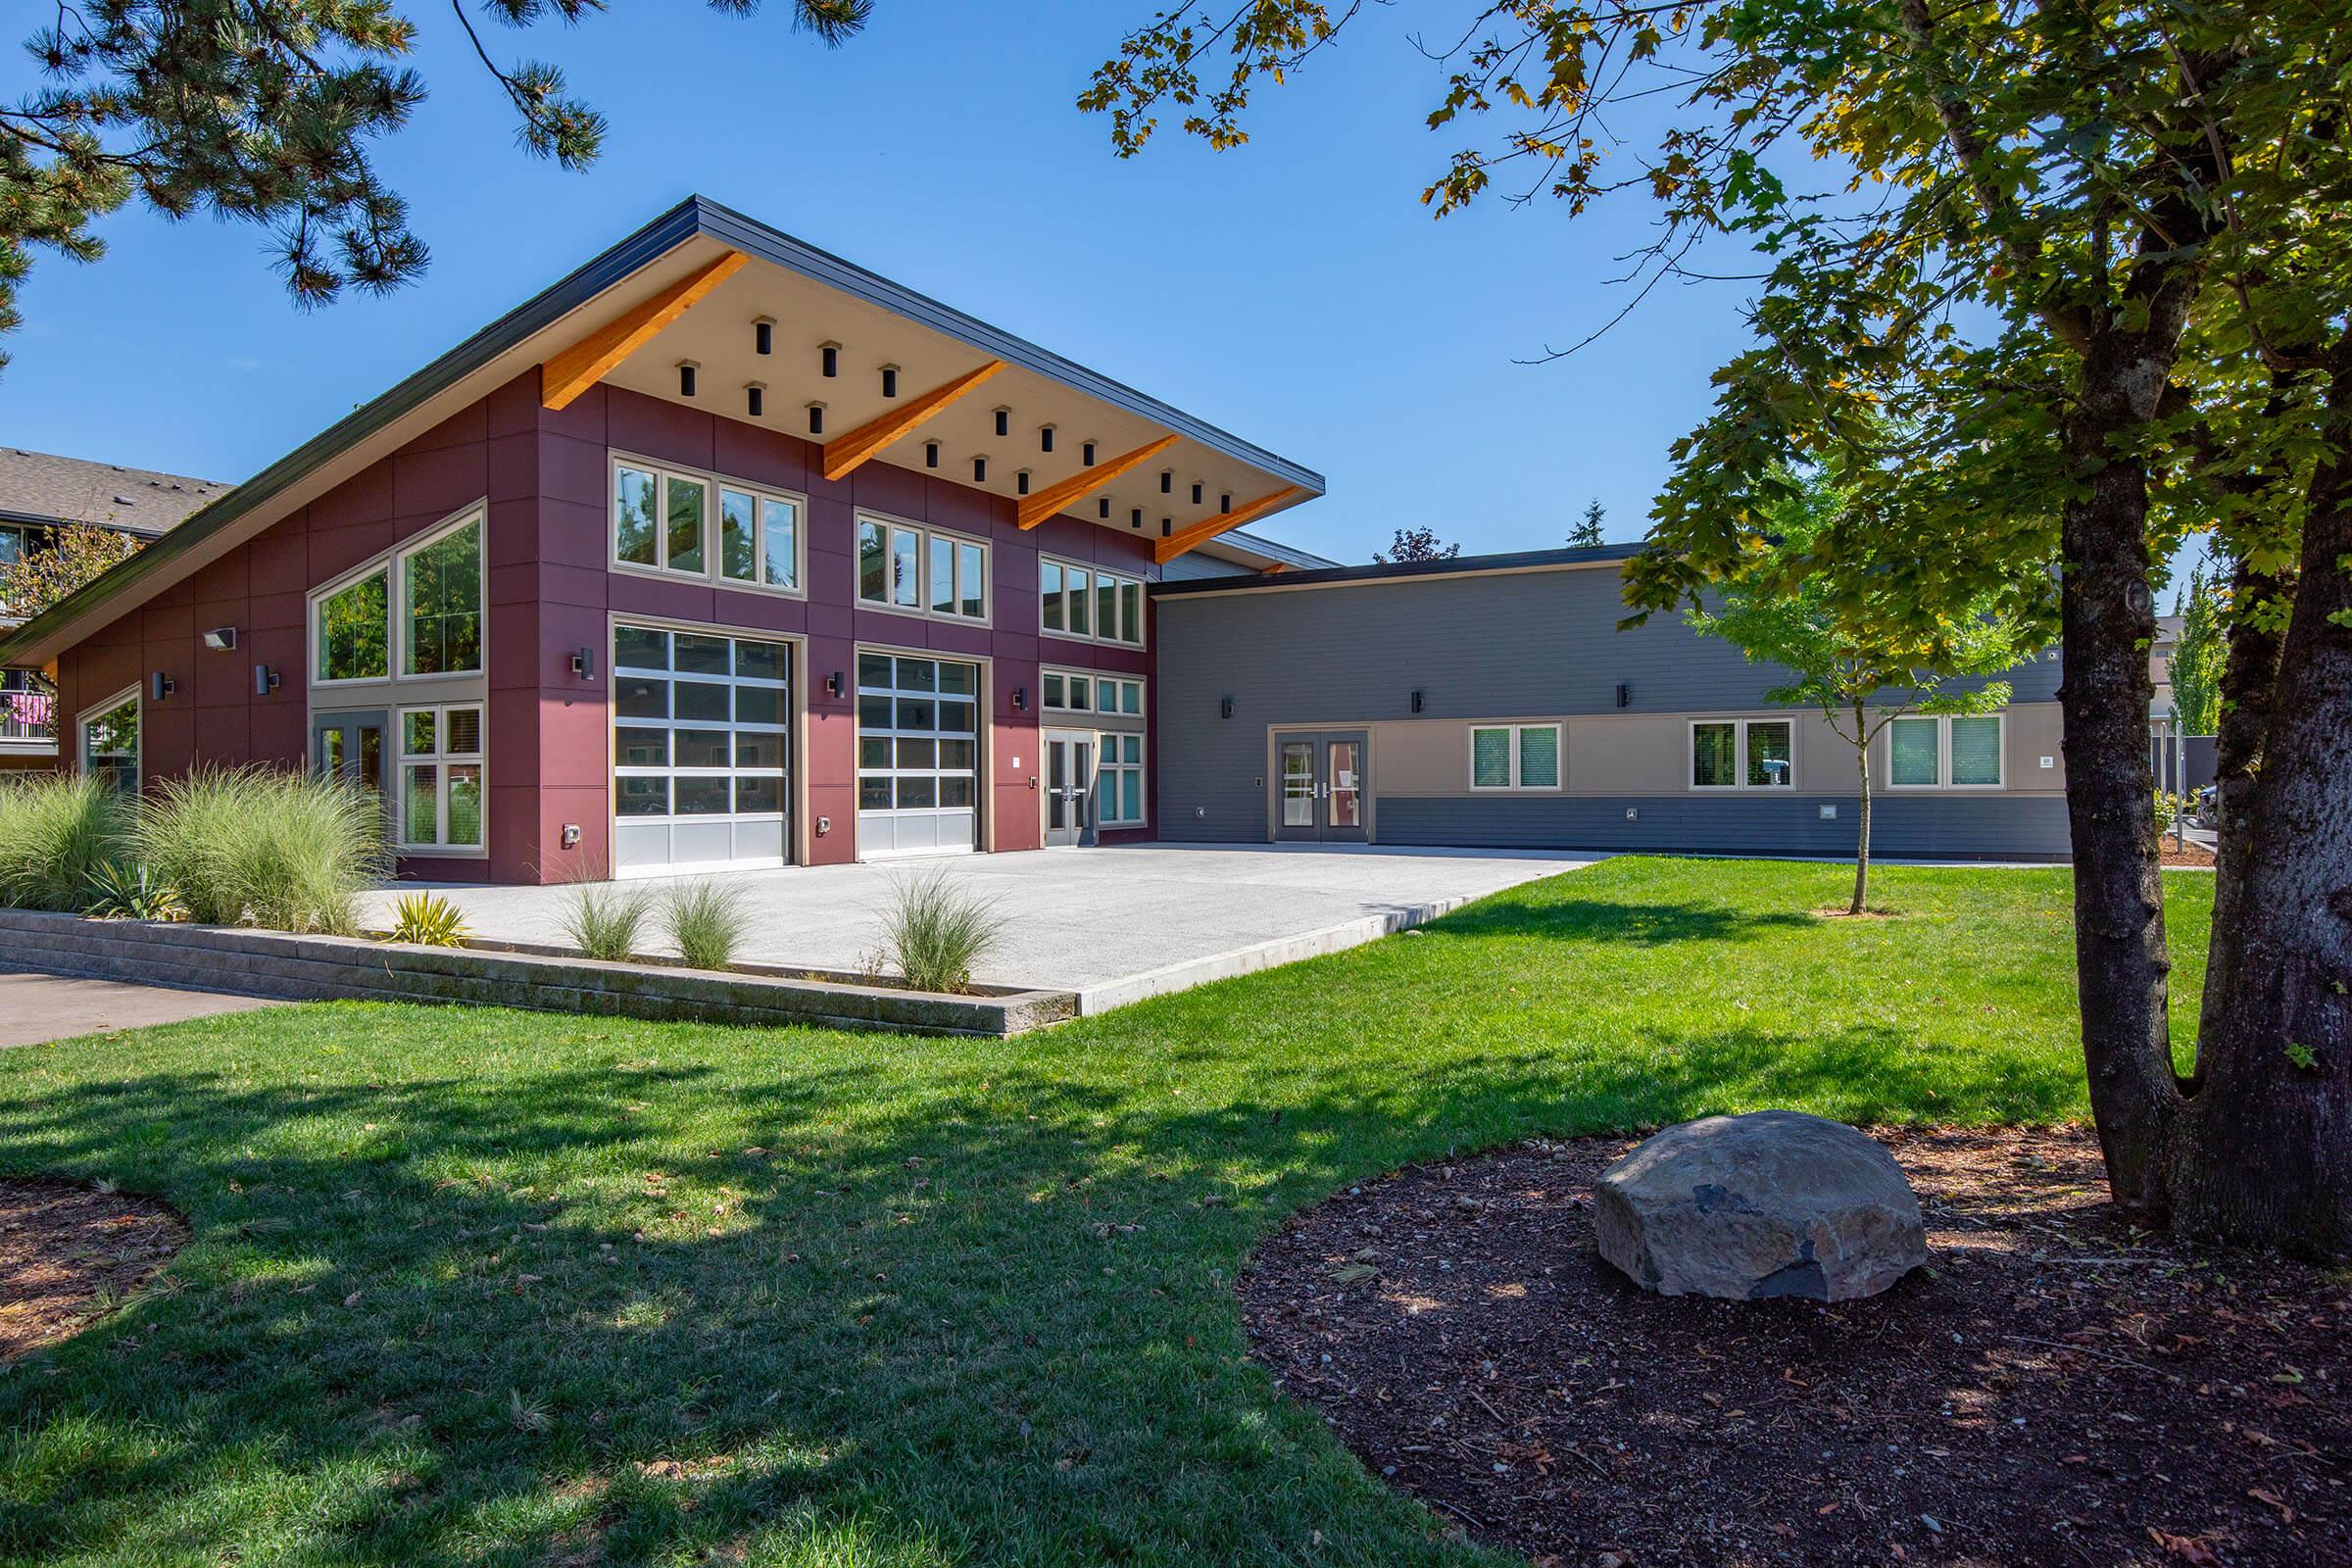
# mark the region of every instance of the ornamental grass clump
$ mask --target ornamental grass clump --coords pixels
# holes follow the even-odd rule
[[[651,913],[652,902],[648,889],[606,883],[588,883],[574,888],[569,905],[560,916],[559,926],[566,941],[586,957],[603,961],[629,961],[635,956],[646,921]]]
[[[94,776],[44,774],[0,783],[0,904],[30,909],[75,911],[88,903],[93,882],[124,856],[132,812],[131,803],[110,785]]]
[[[973,967],[1003,942],[1004,920],[995,901],[958,884],[943,866],[906,877],[897,885],[883,915],[882,958],[886,967],[895,969],[910,990],[960,995],[971,990]]]
[[[729,966],[747,932],[750,919],[744,906],[742,887],[699,880],[670,890],[662,905],[662,918],[667,933],[685,964],[698,969],[723,969]]]
[[[350,934],[358,928],[358,894],[391,870],[380,806],[371,792],[349,782],[317,774],[245,766],[208,768],[160,782],[138,814],[134,843],[147,865],[181,896],[193,920],[215,924],[253,923],[285,931]]]

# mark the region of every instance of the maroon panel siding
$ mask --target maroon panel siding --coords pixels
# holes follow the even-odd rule
[[[805,636],[805,765],[793,796],[810,862],[846,862],[856,856],[855,693],[828,699],[822,684],[835,671],[854,687],[856,647],[868,643],[993,660],[985,847],[1004,852],[1039,846],[1040,662],[1152,677],[1152,654],[1039,635],[1036,594],[1039,552],[1157,578],[1149,536],[1062,516],[1022,532],[1011,501],[926,473],[870,462],[840,482],[822,478],[814,443],[668,402],[599,385],[560,412],[541,407],[535,370],[517,378],[62,656],[62,710],[69,716],[160,669],[179,685],[175,697],[146,709],[146,771],[152,779],[214,761],[302,765],[308,745],[305,604],[308,591],[486,497],[487,859],[404,859],[403,874],[448,880],[557,881],[603,873],[611,848],[607,617],[636,614]],[[615,573],[608,565],[608,455],[613,448],[807,495],[807,600]],[[983,538],[993,546],[990,627],[870,610],[856,600],[855,513],[863,508]],[[202,629],[237,625],[236,651],[203,650]],[[256,662],[279,670],[280,690],[258,698],[250,683]],[[573,675],[569,659],[581,647],[597,651],[594,679]],[[581,828],[579,848],[562,849],[565,824]],[[1030,693],[1026,712],[1011,706],[1016,688]],[[1108,837],[1150,838],[1152,826]]]

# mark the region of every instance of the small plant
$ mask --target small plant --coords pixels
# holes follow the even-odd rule
[[[2296,1042],[2287,1042],[2283,1048],[2291,1065],[2299,1071],[2317,1072],[2321,1065],[2318,1054],[2307,1044]]]
[[[570,945],[589,958],[607,961],[627,961],[634,956],[653,901],[643,887],[625,887],[611,883],[590,883],[575,887],[570,904],[560,918],[560,928]]]
[[[132,814],[132,803],[96,777],[47,774],[0,783],[0,904],[24,908],[66,911],[81,909],[98,873],[121,858]]]
[[[716,970],[726,968],[741,945],[749,923],[741,887],[703,880],[672,889],[664,902],[662,912],[667,934],[688,967]]]
[[[394,906],[392,926],[386,934],[386,940],[408,944],[440,947],[463,947],[471,939],[472,933],[459,908],[447,899],[437,894],[419,893],[403,896]]]
[[[994,900],[977,895],[955,881],[944,866],[904,878],[897,886],[883,917],[882,955],[911,990],[954,994],[969,991],[973,967],[1002,942],[1004,922]]]
[[[122,918],[153,921],[173,921],[186,919],[189,911],[178,894],[142,863],[127,867],[114,864],[102,865],[90,880],[84,915],[95,918]]]

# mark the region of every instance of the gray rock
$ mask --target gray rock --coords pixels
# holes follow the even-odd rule
[[[1883,1146],[1849,1126],[1800,1112],[1777,1110],[1699,1119],[1667,1129],[1637,1147],[1603,1173],[1594,1186],[1594,1220],[1599,1253],[1642,1287],[1669,1296],[1696,1294],[1737,1300],[1790,1296],[1835,1301],[1874,1296],[1928,1259],[1919,1205],[1900,1170]]]

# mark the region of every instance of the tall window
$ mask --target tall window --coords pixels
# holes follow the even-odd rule
[[[1141,579],[1067,563],[1042,560],[1040,565],[1040,628],[1051,634],[1136,646],[1144,644],[1144,586]]]
[[[463,852],[478,850],[483,844],[483,768],[482,709],[478,704],[402,710],[399,714],[400,758],[400,837],[403,848],[415,850],[448,849]]]
[[[321,684],[478,673],[483,669],[482,514],[478,512],[396,550],[318,598],[314,605],[315,676]],[[396,594],[400,609],[396,616],[391,609]]]
[[[82,772],[100,779],[123,794],[135,795],[140,787],[140,710],[137,689],[130,689],[81,719],[79,726],[79,756]]]
[[[616,567],[729,585],[797,593],[800,589],[803,505],[800,498],[725,477],[617,457],[612,460],[612,562]]]
[[[1999,788],[2003,783],[2003,722],[2000,714],[1978,715],[1912,715],[1894,719],[1887,728],[1889,746],[1888,782],[1893,788]]]
[[[982,543],[911,524],[862,515],[858,520],[858,597],[868,604],[949,618],[981,621],[987,620],[988,550]]]
[[[1100,826],[1142,825],[1145,821],[1143,755],[1143,739],[1140,734],[1105,732],[1100,736],[1100,759],[1097,776],[1097,819]]]
[[[1560,786],[1560,728],[1557,724],[1474,726],[1471,731],[1471,785],[1474,790],[1557,790]]]
[[[1787,719],[1764,720],[1716,720],[1692,722],[1690,729],[1691,786],[1700,789],[1737,788],[1793,788],[1792,723]]]

